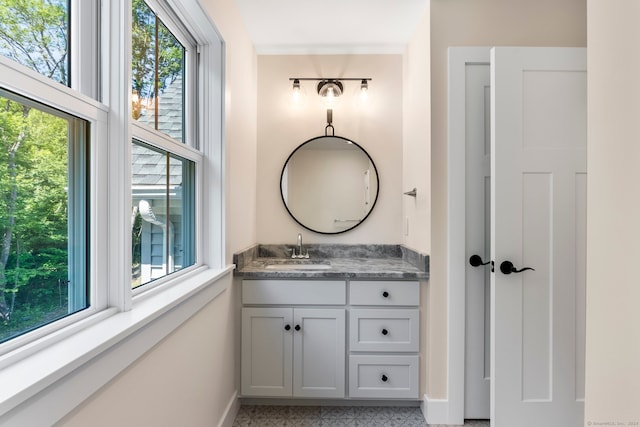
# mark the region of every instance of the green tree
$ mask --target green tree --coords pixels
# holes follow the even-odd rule
[[[66,181],[66,167],[61,175],[52,165],[60,162],[61,148],[65,153],[62,157],[66,163],[66,130],[60,135],[61,125],[55,123],[65,121],[4,97],[0,97],[0,208],[0,319],[9,320],[16,294],[20,286],[30,282],[39,275],[37,271],[26,271],[20,265],[20,239],[24,253],[32,253],[38,240],[47,247],[51,248],[50,243],[66,239],[66,230],[60,235],[59,219],[52,214],[60,205],[60,192],[64,193],[65,184],[61,184],[60,180]],[[0,4],[0,54],[26,66],[60,83],[68,84],[68,3],[62,0],[3,0]],[[16,261],[11,280],[8,276],[9,262],[12,256]],[[55,153],[46,160],[51,163],[41,164],[42,156],[47,152]],[[7,290],[12,296],[12,303],[8,306],[6,298]],[[66,224],[66,217],[61,224]]]
[[[184,48],[143,0],[132,0],[132,92],[136,95],[132,107],[132,114],[134,119],[139,119],[143,105],[150,106],[156,102],[157,94],[161,94],[184,70]]]
[[[69,57],[68,6],[66,0],[3,0],[0,4],[0,54],[7,57],[65,85],[69,85]]]
[[[3,231],[0,256],[0,312],[4,320],[8,321],[13,310],[16,296],[19,290],[26,288],[25,298],[37,299],[38,295],[50,293],[47,287],[67,277],[67,195],[65,189],[67,185],[67,172],[68,122],[64,119],[0,96],[0,144],[2,148],[0,164],[0,223]],[[11,303],[6,298],[7,294],[11,295]]]
[[[68,179],[67,161],[68,139],[68,124],[66,120],[33,107],[33,103],[23,102],[0,89],[0,321],[15,323],[10,315],[21,311],[26,313],[24,322],[18,325],[10,325],[20,332],[36,326],[52,316],[66,314],[66,310],[53,310],[57,307],[65,308],[68,267],[67,195]],[[55,81],[69,86],[69,0],[0,0],[0,54],[30,68]],[[184,48],[142,0],[133,0],[133,23],[132,88],[141,98],[154,99],[184,71]],[[10,333],[0,327],[0,341],[6,340]]]

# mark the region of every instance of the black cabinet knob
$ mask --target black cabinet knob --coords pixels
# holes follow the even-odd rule
[[[389,292],[385,291],[383,291],[382,294],[383,298],[388,298],[389,296]]]
[[[297,331],[300,331],[301,329],[300,325],[295,325],[294,329]]]
[[[382,335],[386,335],[384,336],[388,335],[389,331],[387,329],[383,328],[381,331]]]
[[[291,327],[289,324],[286,324],[284,327],[285,330],[288,331],[292,328]]]
[[[384,373],[381,377],[381,381],[383,382],[387,382],[389,379]]]

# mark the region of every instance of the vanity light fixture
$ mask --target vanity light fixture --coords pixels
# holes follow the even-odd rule
[[[300,81],[318,81],[316,89],[318,94],[323,97],[331,98],[341,96],[344,92],[344,86],[342,81],[360,81],[361,94],[368,91],[368,81],[373,80],[370,78],[306,78],[297,77],[288,79],[293,82],[292,88],[294,99],[298,98],[300,90]]]

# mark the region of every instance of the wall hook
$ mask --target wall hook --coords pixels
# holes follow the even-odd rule
[[[404,195],[407,195],[412,197],[416,197],[417,195],[417,188],[414,187],[412,190],[405,192],[404,191]]]

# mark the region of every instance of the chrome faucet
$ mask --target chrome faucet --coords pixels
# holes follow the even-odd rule
[[[297,237],[297,242],[298,252],[296,255],[296,249],[294,248],[292,249],[292,253],[291,258],[309,258],[309,256],[308,249],[306,253],[307,254],[303,254],[302,235],[300,232]]]

